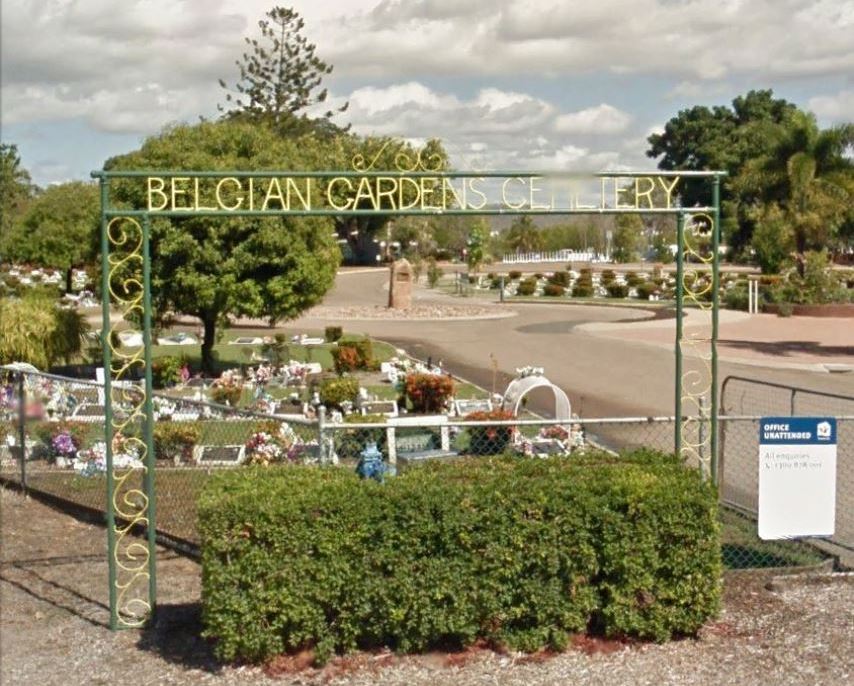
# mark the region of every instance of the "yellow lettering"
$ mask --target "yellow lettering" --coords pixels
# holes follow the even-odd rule
[[[534,176],[529,178],[529,205],[531,210],[544,209],[549,209],[553,208],[553,202],[551,206],[548,204],[537,204],[535,201],[535,193],[540,193],[544,190],[535,186],[535,181],[542,180],[542,177]]]
[[[419,179],[420,185],[420,205],[422,210],[430,209],[437,210],[442,209],[441,207],[429,204],[428,199],[434,192],[436,183],[438,182],[438,178],[434,177],[422,177]]]
[[[442,182],[442,205],[444,209],[448,209],[450,207],[458,207],[465,208],[465,183],[463,180],[462,193],[462,199],[453,186],[450,179],[443,177]],[[449,204],[448,200],[449,190],[452,200]]]
[[[411,209],[420,203],[420,188],[418,183],[410,177],[404,176],[399,178],[398,189],[398,209],[400,210]],[[405,201],[404,196],[404,185],[409,184],[410,188],[414,193],[414,195],[411,201]]]
[[[249,210],[254,212],[254,177],[249,177]]]
[[[358,208],[361,201],[366,199],[370,201],[371,209],[377,210],[378,208],[377,200],[373,192],[373,188],[371,184],[371,179],[367,177],[361,177],[356,192],[354,200],[354,208]]]
[[[581,192],[578,187],[577,183],[572,183],[570,186],[571,199],[570,200],[570,207],[578,210],[589,209],[600,209],[594,204],[586,205],[582,204],[581,197]]]
[[[165,180],[160,177],[147,177],[147,184],[148,211],[157,211],[165,209],[167,206],[169,199],[165,192],[163,190],[165,187]],[[162,199],[162,203],[158,206],[154,206],[153,201],[153,194],[158,194]],[[157,187],[154,186],[156,182]]]
[[[393,177],[376,177],[376,194],[377,202],[382,206],[382,198],[386,197],[388,200],[388,205],[391,209],[395,209],[395,200],[394,196],[397,191],[397,180]],[[382,190],[383,182],[389,182],[392,186],[387,190]]]
[[[302,205],[303,209],[307,211],[311,209],[311,177],[305,177],[305,195],[303,195],[293,178],[287,176],[286,181],[287,206],[289,210],[291,206],[291,193],[293,192]]]
[[[522,209],[526,203],[524,199],[517,204],[514,204],[509,201],[507,197],[507,186],[512,180],[520,183],[524,186],[526,181],[520,177],[511,177],[504,180],[502,187],[502,202],[507,208],[515,210]]]
[[[194,209],[197,211],[213,211],[217,210],[217,206],[206,206],[200,205],[200,190],[199,185],[200,181],[199,177],[194,177]]]
[[[347,186],[347,192],[352,194],[353,186],[349,178],[345,177],[336,177],[331,179],[326,189],[326,195],[327,203],[336,210],[350,210],[353,206],[353,201],[352,197],[348,197],[343,205],[337,204],[333,195],[334,189],[337,183],[341,183]]]
[[[475,187],[475,182],[483,182],[485,177],[472,177],[468,179],[467,178],[469,191],[480,196],[481,200],[480,205],[475,205],[473,204],[469,205],[469,209],[477,210],[483,209],[487,203],[487,195]]]
[[[673,178],[673,181],[669,188],[665,182],[663,177],[657,177],[662,187],[666,194],[666,205],[667,209],[671,209],[671,199],[672,193],[681,178],[677,176]]]
[[[226,177],[218,180],[215,190],[215,195],[217,203],[220,209],[228,211],[233,211],[238,209],[242,206],[244,199],[242,196],[238,196],[235,204],[230,206],[225,203],[222,197],[222,187],[225,182],[232,182],[236,187],[236,191],[238,192],[242,190],[242,186],[240,180],[234,177]]]
[[[189,182],[191,177],[173,177],[171,180],[171,208],[173,211],[180,210],[186,210],[191,211],[193,206],[177,206],[177,198],[183,195],[187,195],[187,190],[183,189],[178,189],[177,184],[180,182]]]
[[[648,177],[635,177],[635,207],[640,208],[640,197],[646,197],[647,199],[649,209],[654,209],[654,203],[652,198],[652,194],[655,188],[655,184],[652,178]],[[640,184],[641,180],[649,184],[647,190],[642,192],[640,189]]]
[[[620,195],[629,191],[625,188],[620,188],[617,177],[614,180],[614,187],[615,209],[625,209],[634,208],[634,206],[629,204],[621,204]]]
[[[271,199],[277,198],[280,204],[280,209],[285,210],[289,210],[289,207],[286,203],[278,178],[274,177],[270,181],[261,210],[261,211],[265,211],[268,209],[268,205]]]

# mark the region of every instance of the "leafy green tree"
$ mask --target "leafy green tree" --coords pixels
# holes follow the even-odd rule
[[[650,135],[648,139],[650,146],[646,153],[650,157],[659,159],[658,168],[665,170],[723,170],[729,172],[721,187],[722,210],[722,234],[735,252],[745,249],[749,244],[754,226],[752,208],[756,200],[755,192],[734,188],[733,181],[748,161],[764,155],[773,150],[775,126],[788,125],[797,107],[783,99],[774,98],[771,90],[750,91],[732,100],[732,107],[718,106],[712,108],[697,106],[681,111],[666,123],[663,133]],[[707,205],[711,198],[710,181],[683,179],[678,189],[683,206]]]
[[[514,220],[504,237],[504,243],[509,252],[523,253],[536,252],[544,249],[544,243],[542,234],[529,215],[521,215]]]
[[[828,246],[839,248],[838,236],[848,233],[845,225],[854,222],[854,167],[849,152],[854,143],[854,123],[820,130],[812,115],[796,111],[785,124],[768,127],[768,137],[774,142],[767,152],[748,161],[733,182],[734,187],[743,193],[751,195],[762,205],[779,207],[784,214],[776,220],[784,220],[788,223],[803,275],[803,254],[809,250],[821,250]]]
[[[290,8],[276,6],[266,14],[266,19],[259,21],[260,34],[258,38],[244,38],[248,49],[236,63],[239,71],[239,78],[232,88],[221,78],[219,84],[226,91],[226,104],[218,107],[228,117],[238,117],[265,123],[278,133],[291,135],[314,131],[341,132],[329,122],[333,116],[348,109],[346,104],[335,110],[328,110],[318,119],[310,119],[306,110],[326,102],[329,93],[322,86],[322,78],[334,70],[315,54],[316,46],[303,37],[304,21],[297,12]]]
[[[621,214],[616,216],[611,252],[612,258],[619,263],[635,262],[638,258],[638,248],[642,236],[643,224],[640,216],[632,214]]]
[[[470,269],[476,274],[483,263],[487,258],[486,247],[489,237],[489,231],[487,223],[481,218],[477,218],[470,229],[466,258],[467,263]]]
[[[0,321],[4,322],[0,329],[0,364],[15,362],[27,362],[45,371],[62,358],[68,363],[83,350],[86,335],[90,329],[83,313],[57,307],[56,300],[38,291],[30,291],[22,298],[0,298]]]
[[[77,181],[50,186],[31,202],[27,210],[11,234],[15,237],[10,243],[10,254],[13,258],[51,268],[60,269],[65,272],[66,291],[71,291],[73,269],[93,265],[98,253],[100,216],[100,203],[98,187],[94,184]]]
[[[788,259],[793,249],[793,235],[785,213],[776,203],[772,203],[757,210],[756,227],[753,232],[752,245],[755,259],[763,274],[775,274],[779,273]]]
[[[18,237],[13,235],[13,228],[31,200],[37,192],[37,187],[33,184],[29,173],[22,165],[16,144],[0,143],[0,259],[10,255],[16,244]]]
[[[162,321],[172,312],[198,317],[203,324],[202,363],[205,370],[212,371],[217,328],[235,316],[264,317],[272,324],[292,318],[319,302],[333,283],[340,257],[331,219],[315,217],[228,218],[190,217],[173,219],[155,218],[151,225],[152,295],[157,317]],[[176,126],[146,140],[139,151],[109,160],[105,167],[114,170],[147,169],[198,170],[324,169],[334,150],[315,137],[283,138],[267,127],[239,121]],[[144,206],[144,184],[132,179],[116,183],[114,202],[125,202],[137,207]],[[319,195],[313,202],[320,205]]]

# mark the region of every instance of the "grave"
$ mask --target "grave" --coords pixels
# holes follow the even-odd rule
[[[365,401],[360,404],[360,410],[362,415],[375,414],[381,414],[390,417],[398,417],[399,412],[397,402],[393,400],[387,401]]]
[[[105,407],[103,404],[87,403],[82,403],[75,408],[72,417],[75,421],[90,422],[101,422],[105,421]]]
[[[193,449],[193,461],[199,465],[211,466],[240,465],[245,459],[245,445],[239,445],[211,446],[206,445],[196,445]]]
[[[463,400],[454,400],[454,408],[456,416],[463,417],[474,412],[490,412],[493,408],[492,402],[488,399],[467,399]]]
[[[388,307],[392,309],[405,309],[411,306],[412,286],[413,277],[410,263],[405,259],[401,259],[392,263],[390,268],[389,291]]]
[[[399,456],[402,461],[409,463],[436,457],[448,457],[457,454],[450,449],[450,433],[447,424],[449,418],[445,415],[431,415],[429,416],[416,416],[396,417],[388,419],[387,440],[388,461],[392,464],[396,464]],[[406,430],[398,437],[398,430]]]

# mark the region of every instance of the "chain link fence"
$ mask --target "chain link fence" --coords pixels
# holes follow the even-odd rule
[[[672,452],[676,427],[673,417],[601,419],[573,419],[571,423],[537,418],[488,418],[474,422],[444,415],[425,416],[327,415],[322,409],[313,420],[301,414],[264,414],[201,401],[196,398],[156,393],[153,399],[156,421],[154,429],[156,524],[160,539],[192,553],[197,552],[196,500],[207,479],[218,470],[241,468],[244,464],[273,464],[281,462],[318,462],[356,470],[369,477],[402,470],[427,459],[512,454],[531,458],[601,449],[615,452],[639,447]],[[99,383],[34,373],[8,372],[3,382],[0,404],[0,478],[51,499],[65,507],[76,507],[101,516],[106,506],[103,387]],[[759,541],[756,532],[759,417],[721,417],[720,494],[724,560],[730,568],[797,566],[815,564],[826,557],[807,541]],[[854,516],[850,501],[854,445],[854,418],[843,418],[838,422],[840,471],[837,498],[839,517],[835,541],[854,541]],[[113,452],[116,463],[129,468],[138,467],[138,455],[118,444]],[[702,422],[691,422],[688,431],[702,432]],[[699,435],[686,437],[693,443],[700,443]],[[141,425],[130,430],[141,436]]]

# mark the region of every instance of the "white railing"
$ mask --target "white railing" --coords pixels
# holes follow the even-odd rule
[[[523,263],[564,262],[606,262],[611,261],[606,257],[592,250],[586,251],[577,251],[565,249],[560,251],[542,252],[516,253],[505,254],[502,258],[502,263],[508,264]]]

